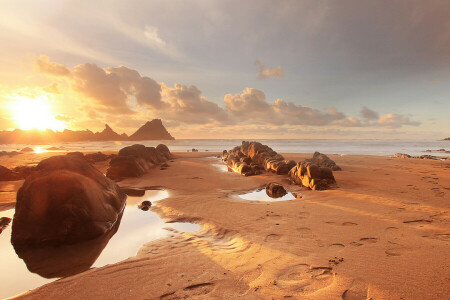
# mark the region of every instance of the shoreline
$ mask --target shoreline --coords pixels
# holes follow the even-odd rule
[[[308,191],[287,183],[286,176],[270,174],[247,177],[234,173],[218,171],[209,157],[218,152],[173,152],[176,157],[167,170],[152,169],[142,177],[125,179],[117,184],[123,187],[163,186],[171,192],[169,198],[160,201],[151,209],[167,222],[193,222],[203,227],[196,233],[174,233],[163,239],[152,241],[142,246],[137,255],[124,261],[62,279],[21,295],[17,298],[47,297],[71,299],[86,297],[142,298],[151,295],[156,298],[171,299],[194,296],[207,298],[220,297],[256,299],[272,296],[278,299],[288,296],[310,299],[338,299],[347,291],[375,298],[405,299],[444,298],[449,285],[446,279],[450,275],[448,266],[449,204],[445,200],[450,192],[450,161],[438,161],[394,158],[371,155],[328,155],[344,170],[334,172],[339,188],[320,192]],[[279,182],[290,191],[300,192],[304,198],[290,201],[257,203],[236,199],[229,196],[252,190],[271,181]],[[312,154],[283,154],[286,159],[302,160]],[[107,163],[94,165],[100,169],[107,167]]]

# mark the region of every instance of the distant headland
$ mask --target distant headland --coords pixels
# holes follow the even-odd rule
[[[67,129],[61,132],[48,129],[44,131],[35,129],[31,130],[23,130],[17,129],[10,131],[0,131],[0,144],[39,144],[65,142],[96,141],[127,141],[150,140],[174,140],[174,138],[166,129],[160,119],[154,119],[147,122],[131,135],[129,137],[126,133],[118,134],[107,124],[105,124],[105,129],[100,132],[93,132],[87,129],[88,130],[75,131]]]

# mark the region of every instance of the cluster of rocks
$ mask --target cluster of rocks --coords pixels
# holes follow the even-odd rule
[[[342,169],[332,160],[327,156],[316,151],[312,158],[298,163],[292,160],[287,160],[282,156],[269,147],[258,142],[253,142],[243,141],[241,146],[237,146],[229,151],[224,150],[221,157],[230,170],[248,176],[261,174],[263,170],[280,174],[288,174],[290,179],[295,183],[311,189],[318,190],[324,189],[337,184],[333,175],[333,171],[338,171]],[[271,193],[272,184],[267,194]]]
[[[336,185],[336,181],[333,175],[332,169],[329,167],[321,167],[316,164],[306,161],[298,163],[295,167],[290,170],[289,174],[289,178],[297,184],[309,188],[313,190],[323,190]]]
[[[424,155],[416,156],[412,156],[408,154],[401,153],[397,153],[392,157],[397,158],[410,158],[423,159],[440,160],[445,160],[449,159],[445,157],[441,157],[430,155]]]
[[[120,180],[129,177],[140,177],[144,174],[151,168],[164,163],[168,160],[173,158],[173,156],[166,145],[161,144],[156,147],[148,147],[139,144],[135,144],[121,149],[115,157],[110,160],[109,167],[106,173],[106,176],[115,180]]]
[[[151,201],[147,200],[145,200],[141,202],[138,206],[138,208],[144,211],[148,211],[152,205]]]
[[[22,187],[18,190],[11,239],[13,245],[20,257],[20,249],[45,245],[51,245],[70,244],[98,237],[112,229],[122,214],[125,204],[126,196],[114,182],[106,177],[84,159],[71,155],[62,155],[48,158],[41,161],[27,178]]]
[[[277,174],[287,174],[291,168],[295,166],[295,161],[289,160],[285,160],[283,156],[279,154],[269,147],[258,142],[253,142],[243,141],[241,146],[237,146],[229,151],[223,150],[222,159],[227,165],[229,169],[246,176],[256,175],[261,174],[263,170],[275,172]]]

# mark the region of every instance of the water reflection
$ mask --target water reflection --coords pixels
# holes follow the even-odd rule
[[[149,190],[141,197],[127,197],[127,204],[120,220],[112,230],[99,238],[81,243],[50,248],[30,249],[21,249],[17,252],[22,259],[19,258],[10,242],[11,234],[11,223],[0,235],[0,261],[2,268],[0,275],[0,298],[10,297],[50,282],[56,279],[47,279],[64,277],[82,272],[92,267],[100,267],[121,261],[136,255],[142,245],[153,240],[166,237],[170,232],[163,228],[171,228],[184,232],[194,232],[199,230],[199,225],[190,223],[166,223],[155,213],[150,210],[146,211],[139,210],[136,205],[147,199],[153,203],[168,197],[169,193],[164,190]],[[6,217],[13,218],[14,209],[0,212],[0,217]]]
[[[255,191],[244,194],[242,194],[238,195],[238,197],[245,200],[256,201],[266,201],[264,202],[271,201],[284,201],[293,200],[297,198],[291,193],[288,193],[285,195],[281,197],[277,198],[273,198],[268,195],[265,188],[261,189],[259,189]]]

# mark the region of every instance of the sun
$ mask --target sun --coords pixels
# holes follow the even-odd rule
[[[23,130],[36,129],[43,130],[47,129],[58,130],[63,130],[65,127],[65,122],[55,119],[51,109],[50,101],[46,95],[43,95],[32,98],[17,95],[11,98],[13,100],[10,104],[10,108],[12,116],[18,128]]]

